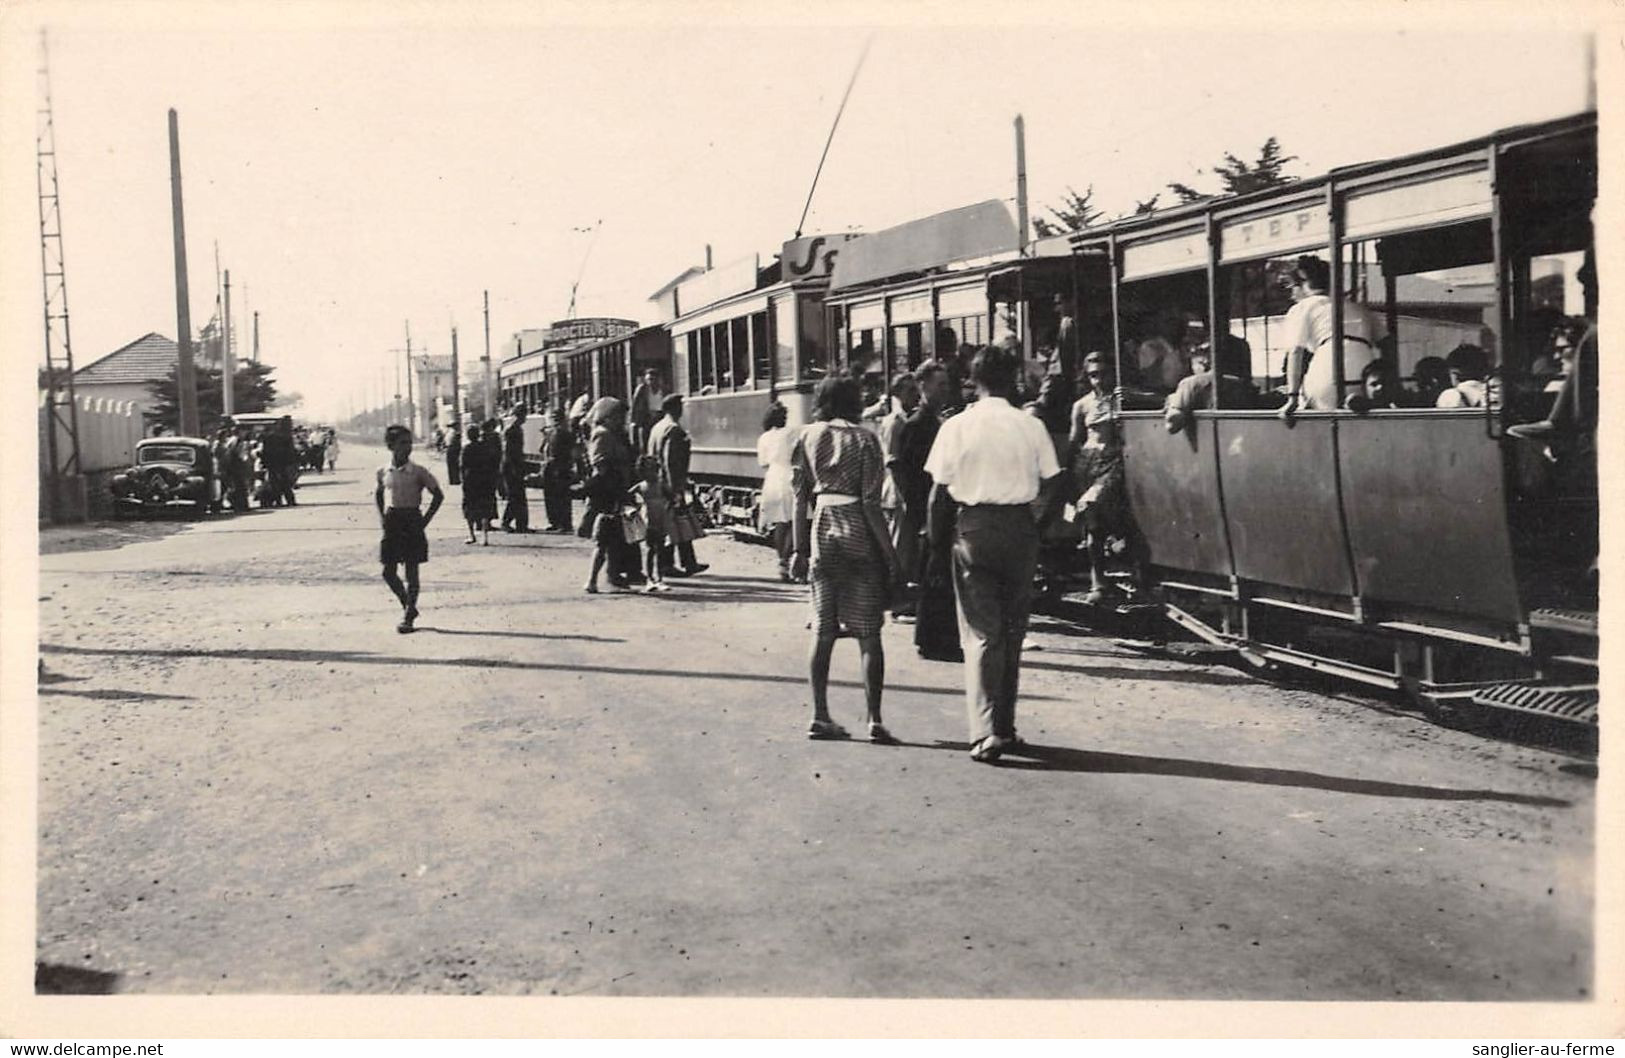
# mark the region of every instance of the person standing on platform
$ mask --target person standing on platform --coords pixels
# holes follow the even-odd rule
[[[463,446],[463,439],[461,426],[457,420],[453,420],[447,433],[445,447],[445,457],[447,465],[448,482],[452,485],[460,485],[462,480],[461,475],[461,458]]]
[[[513,421],[502,434],[502,476],[507,496],[507,504],[502,516],[501,525],[505,532],[530,533],[529,518],[525,479],[526,473],[523,426],[528,410],[524,403],[518,403],[513,410]]]
[[[690,515],[689,472],[691,454],[691,439],[681,424],[683,412],[683,397],[679,394],[668,394],[662,402],[663,417],[651,430],[646,454],[654,455],[661,463],[663,477],[673,497],[673,518]],[[692,541],[686,540],[678,543],[668,543],[661,559],[663,577],[687,577],[703,572],[710,566],[697,560]],[[675,559],[681,559],[681,567],[677,566]]]
[[[972,760],[991,763],[1020,742],[1014,725],[1022,646],[1029,617],[1039,545],[1039,524],[1053,508],[1062,474],[1053,443],[1042,423],[1009,404],[1021,364],[1009,350],[991,347],[978,353],[971,367],[978,398],[967,410],[943,424],[924,467],[934,481],[931,505],[956,504],[958,517],[952,542],[952,563],[965,663],[966,694]],[[1034,505],[1042,493],[1046,501],[1043,516],[1035,518]],[[933,547],[948,546],[948,540],[933,539]],[[931,517],[932,529],[940,533],[938,518]]]
[[[567,533],[573,531],[572,497],[571,492],[577,455],[576,448],[576,436],[564,413],[564,408],[561,403],[554,411],[551,424],[547,432],[542,477],[547,524],[546,532]]]
[[[916,617],[915,644],[921,656],[933,660],[961,660],[953,595],[950,556],[946,549],[930,549],[926,524],[932,481],[924,466],[950,403],[952,383],[949,373],[939,361],[927,360],[916,370],[921,400],[904,422],[898,440],[898,455],[892,467],[902,503],[895,540],[904,579],[919,585],[912,609]],[[951,525],[945,538],[951,538]]]
[[[894,586],[898,596],[893,599],[893,617],[911,615],[914,607],[906,598],[907,581],[912,578],[917,554],[916,542],[901,538],[902,503],[899,484],[895,472],[900,449],[900,436],[905,419],[920,404],[920,389],[914,373],[904,373],[894,380],[891,387],[892,408],[880,419],[877,430],[885,463],[885,478],[882,488],[882,508],[903,575]]]
[[[629,419],[631,430],[631,439],[634,452],[645,453],[650,431],[660,416],[665,395],[660,386],[658,371],[651,368],[644,371],[632,395]]]
[[[790,568],[794,550],[793,534],[794,502],[792,487],[792,454],[797,433],[787,426],[787,407],[775,399],[765,413],[763,422],[764,432],[760,435],[757,446],[758,464],[765,468],[760,497],[758,521],[763,530],[770,532],[778,555],[781,580],[788,582],[794,579]]]

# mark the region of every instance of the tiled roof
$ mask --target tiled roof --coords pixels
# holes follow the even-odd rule
[[[116,383],[149,383],[165,379],[180,357],[176,341],[156,333],[149,333],[74,372],[75,384]]]

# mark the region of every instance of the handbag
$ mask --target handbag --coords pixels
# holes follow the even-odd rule
[[[703,531],[698,520],[690,508],[686,505],[681,507],[673,507],[671,511],[669,537],[674,544],[690,543],[702,537]]]
[[[622,532],[627,543],[634,544],[643,542],[647,537],[647,521],[641,508],[634,506],[629,506],[623,510],[621,517]]]

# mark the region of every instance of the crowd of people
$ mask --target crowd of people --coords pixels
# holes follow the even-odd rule
[[[1035,365],[1015,339],[921,364],[879,392],[861,373],[827,377],[815,389],[811,423],[790,426],[787,407],[773,400],[764,417],[756,454],[763,471],[758,520],[773,540],[781,580],[808,584],[812,613],[808,669],[811,739],[851,738],[829,711],[828,680],[836,641],[856,640],[864,689],[867,736],[877,743],[895,742],[881,715],[886,660],[880,632],[886,617],[911,624],[920,657],[964,664],[971,756],[989,762],[1022,745],[1015,724],[1021,657],[1043,549],[1061,522],[1075,527],[1058,537],[1088,558],[1091,602],[1103,602],[1112,589],[1104,573],[1115,557],[1133,565],[1136,534],[1127,503],[1119,411],[1160,407],[1169,432],[1189,430],[1197,410],[1209,407],[1276,410],[1288,423],[1298,411],[1335,407],[1324,262],[1306,257],[1298,261],[1281,391],[1262,393],[1254,383],[1252,349],[1241,336],[1225,335],[1215,344],[1175,317],[1121,357],[1127,380],[1116,377],[1118,359],[1100,350],[1081,352],[1070,301],[1056,298],[1058,325]],[[575,532],[594,543],[583,591],[666,588],[667,579],[703,572],[693,548],[702,524],[689,474],[690,448],[681,395],[662,393],[650,371],[628,401],[582,396],[545,414],[540,472],[549,533]],[[1480,407],[1498,397],[1483,349],[1464,343],[1444,358],[1423,358],[1414,368],[1411,390],[1399,384],[1381,327],[1352,304],[1344,315],[1346,364],[1361,380],[1344,405],[1358,412],[1397,407]],[[523,427],[529,410],[519,404],[506,427],[495,419],[450,434],[446,448],[452,481],[460,480],[470,544],[489,531],[504,496],[503,530],[529,533]],[[395,435],[393,467],[378,472],[385,578],[403,605],[405,632],[415,619],[421,524],[390,514],[397,495],[416,512],[423,490],[436,496],[423,524],[440,504],[434,476],[409,470],[410,435]],[[1566,320],[1556,328],[1541,390],[1551,396],[1549,413],[1512,433],[1532,440],[1561,431],[1596,398],[1574,384],[1596,334]],[[586,500],[582,523],[572,524],[574,499]],[[393,576],[392,560],[408,564],[405,583]]]
[[[295,426],[290,416],[283,416],[267,427],[258,428],[228,417],[222,420],[211,441],[211,453],[216,473],[221,483],[221,503],[236,512],[246,512],[255,501],[262,507],[297,506],[296,491],[300,474],[307,469],[319,473],[335,469],[340,445],[334,428]]]

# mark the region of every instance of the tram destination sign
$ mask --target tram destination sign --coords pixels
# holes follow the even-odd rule
[[[594,317],[555,321],[548,327],[544,344],[549,347],[622,337],[637,330],[637,321],[617,318],[598,318]]]

